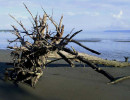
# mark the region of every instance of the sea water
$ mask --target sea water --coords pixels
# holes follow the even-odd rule
[[[78,35],[73,38],[89,48],[97,51],[101,53],[101,55],[97,55],[90,52],[91,51],[86,50],[83,48],[77,45],[78,44],[70,43],[69,42],[68,46],[70,49],[72,45],[75,49],[76,50],[80,52],[86,53],[88,54],[97,56],[105,59],[114,60],[123,61],[125,60],[124,57],[129,57],[130,59],[130,33],[128,32],[102,32],[97,31],[93,32],[82,32],[78,34]],[[6,40],[12,40],[16,38],[15,35],[14,35],[9,32],[0,32],[0,49],[7,49],[8,44],[9,45],[8,41]],[[9,44],[11,45],[17,45],[15,44]]]

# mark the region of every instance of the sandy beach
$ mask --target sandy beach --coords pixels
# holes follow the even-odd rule
[[[107,78],[91,69],[90,67],[83,67],[82,65],[76,64],[78,65],[74,68],[69,67],[68,64],[61,60],[47,66],[44,70],[44,75],[40,79],[38,83],[35,88],[32,88],[26,85],[22,84],[21,83],[18,87],[14,85],[14,84],[10,82],[6,82],[2,80],[4,68],[12,66],[10,65],[5,64],[11,62],[10,53],[9,55],[10,51],[8,50],[0,50],[0,100],[130,100],[130,79],[125,80],[117,84],[112,85],[108,85],[109,80]],[[103,69],[113,75],[113,76],[118,77],[130,75],[130,67],[117,68],[111,67],[102,67],[102,69]]]

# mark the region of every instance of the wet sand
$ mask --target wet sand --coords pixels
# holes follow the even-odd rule
[[[61,60],[49,65],[44,70],[44,76],[40,79],[35,88],[32,88],[26,85],[22,84],[20,84],[18,88],[13,84],[10,82],[4,82],[2,79],[3,76],[2,71],[3,73],[5,67],[11,67],[11,66],[4,63],[12,61],[9,55],[10,51],[6,50],[0,50],[0,100],[130,100],[130,79],[125,80],[117,84],[113,85],[107,85],[108,79],[102,75],[96,72],[92,69],[89,67],[84,67],[80,65],[76,65],[79,67],[72,68],[68,66],[65,62]],[[105,70],[112,74],[113,76],[118,77],[123,76],[130,75],[130,67],[119,68],[109,67],[103,67],[101,68]]]

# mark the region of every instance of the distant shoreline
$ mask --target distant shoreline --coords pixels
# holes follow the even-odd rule
[[[130,30],[107,30],[105,31],[103,32],[121,32],[130,33]]]
[[[98,39],[75,39],[76,41],[81,42],[100,42],[102,40]]]
[[[0,30],[0,32],[14,32],[14,30]]]

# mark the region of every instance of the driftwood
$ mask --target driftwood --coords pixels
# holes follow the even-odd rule
[[[128,62],[124,62],[109,60],[103,59],[98,57],[86,54],[82,53],[79,53],[79,55],[83,56],[85,59],[95,64],[107,66],[116,67],[126,67],[130,66],[130,63]],[[66,54],[69,58],[70,56]]]
[[[128,62],[129,57],[123,57],[125,58],[125,62]]]
[[[78,51],[78,55],[82,56],[83,58],[91,62],[92,63],[96,64],[97,65],[102,65],[110,67],[126,67],[130,66],[130,63],[128,62],[123,62],[111,60],[103,59],[96,56],[88,55],[90,54],[80,53]],[[62,52],[65,56],[66,54],[66,57],[70,59],[74,58],[74,55],[67,53],[63,51]],[[60,59],[61,57],[57,55],[59,54],[54,53],[55,54],[51,54],[47,57],[51,58],[55,58]],[[78,62],[80,62],[80,60],[76,59],[74,59]],[[77,52],[75,49],[74,52]]]
[[[64,30],[64,26],[62,23],[63,17],[62,15],[59,24],[58,24],[53,20],[52,16],[50,16],[43,10],[44,12],[43,17],[37,16],[35,17],[32,15],[30,11],[24,3],[24,5],[25,7],[30,14],[32,18],[33,22],[32,21],[33,29],[32,31],[28,31],[21,22],[17,21],[14,17],[10,15],[21,27],[23,30],[22,32],[18,30],[15,26],[12,25],[12,26],[14,30],[14,34],[15,34],[17,38],[15,40],[11,41],[9,41],[9,43],[13,43],[17,42],[20,43],[20,46],[13,46],[15,47],[8,46],[8,48],[13,49],[12,53],[10,54],[13,56],[14,66],[13,68],[7,68],[5,74],[5,79],[11,80],[12,81],[16,84],[21,83],[19,82],[25,83],[33,87],[34,87],[38,80],[43,74],[43,70],[41,69],[45,68],[46,65],[55,61],[57,60],[55,60],[48,62],[47,61],[47,60],[51,53],[57,53],[61,58],[59,59],[64,59],[70,66],[74,67],[74,61],[78,60],[88,65],[93,69],[99,73],[103,74],[106,77],[112,82],[116,80],[116,78],[115,78],[107,72],[96,66],[94,63],[78,53],[77,51],[71,49],[66,47],[66,46],[69,42],[73,42],[85,49],[90,51],[91,52],[96,54],[100,54],[100,53],[85,46],[78,42],[74,40],[73,41],[73,37],[80,33],[82,30],[75,32],[72,35],[72,31],[64,37],[63,36]],[[48,21],[50,21],[53,25],[55,27],[56,31],[53,32],[49,31]],[[72,55],[74,57],[69,58],[62,52],[65,52]],[[25,39],[25,37],[29,38],[32,41],[30,42]]]

